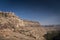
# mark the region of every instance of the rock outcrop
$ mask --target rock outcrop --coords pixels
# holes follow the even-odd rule
[[[46,32],[44,28],[40,26],[40,23],[35,21],[24,20],[16,16],[14,13],[10,12],[0,12],[0,39],[3,40],[44,40],[44,37],[43,36]]]

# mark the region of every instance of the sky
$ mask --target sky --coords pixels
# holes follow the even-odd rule
[[[60,0],[0,0],[0,11],[9,12],[13,12],[18,16],[21,18],[26,20],[39,21],[41,25],[49,25],[56,24],[60,24]]]

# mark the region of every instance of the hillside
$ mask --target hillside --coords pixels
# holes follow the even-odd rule
[[[0,12],[0,40],[44,40],[44,39],[43,35],[47,32],[46,31],[43,27],[41,27],[39,22],[34,21],[24,20],[20,18],[13,13],[11,12]]]
[[[50,25],[42,26],[39,22],[35,21],[25,20],[21,18],[19,18],[19,17],[14,14],[16,13],[10,12],[0,12],[0,40],[45,40],[45,38],[43,36],[48,32],[46,31],[50,31],[55,30],[53,31],[58,30],[60,30],[60,25]]]

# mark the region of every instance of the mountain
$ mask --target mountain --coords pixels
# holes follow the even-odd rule
[[[43,27],[41,27],[40,23],[36,21],[25,20],[20,18],[17,16],[12,12],[0,12],[0,40],[45,40],[43,36],[46,32],[45,28]]]

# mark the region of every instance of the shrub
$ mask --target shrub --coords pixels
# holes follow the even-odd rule
[[[60,40],[60,31],[58,30],[59,31],[54,31],[46,32],[48,33],[44,35],[45,39],[48,40]]]

